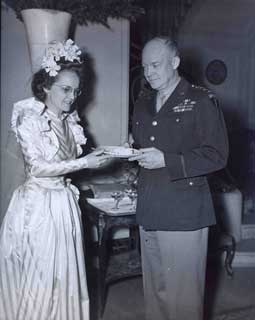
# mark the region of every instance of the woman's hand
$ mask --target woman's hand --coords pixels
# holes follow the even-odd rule
[[[104,149],[99,149],[101,148],[97,149],[92,152],[85,157],[87,161],[88,167],[86,168],[92,169],[99,168],[103,166],[104,166],[110,162],[110,158],[108,155],[104,155]]]

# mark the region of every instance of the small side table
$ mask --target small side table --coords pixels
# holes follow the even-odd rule
[[[97,285],[98,290],[97,295],[99,311],[101,318],[103,314],[106,300],[106,294],[108,285],[118,280],[130,277],[138,276],[142,274],[139,247],[139,236],[138,227],[136,223],[136,217],[134,209],[131,209],[131,205],[127,205],[120,210],[112,211],[114,210],[109,209],[113,207],[114,203],[113,199],[86,199],[85,195],[81,192],[80,200],[80,204],[85,224],[95,225],[97,230],[98,237],[97,248],[97,256],[98,260],[97,273]],[[128,228],[130,231],[130,238],[134,239],[134,246],[126,252],[113,255],[107,245],[112,234],[113,228]],[[105,204],[101,203],[105,200]]]

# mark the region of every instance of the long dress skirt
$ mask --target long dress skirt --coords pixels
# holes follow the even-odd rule
[[[65,184],[63,178],[46,178],[42,179],[31,179],[17,189],[14,193],[0,230],[0,320],[89,320],[89,303],[86,277],[81,225],[81,217],[74,186]]]

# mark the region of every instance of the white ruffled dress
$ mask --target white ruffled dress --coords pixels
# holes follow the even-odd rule
[[[64,174],[87,167],[86,158],[75,159],[81,152],[81,145],[86,143],[82,128],[76,123],[79,119],[76,112],[60,119],[55,116],[40,102],[33,98],[31,98],[15,103],[12,118],[12,129],[15,133],[24,157],[26,172],[26,182],[15,190],[0,230],[0,320],[89,320],[89,300],[88,296],[81,224],[81,215],[78,203],[78,190],[68,181],[64,179]]]

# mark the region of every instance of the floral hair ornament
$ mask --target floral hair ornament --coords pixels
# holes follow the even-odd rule
[[[51,42],[46,50],[41,66],[49,75],[55,77],[58,73],[61,68],[58,62],[62,58],[64,58],[66,62],[67,61],[73,62],[75,60],[81,63],[80,58],[81,52],[80,48],[76,45],[74,44],[73,40],[69,39],[64,42]]]

